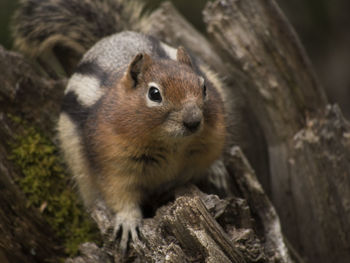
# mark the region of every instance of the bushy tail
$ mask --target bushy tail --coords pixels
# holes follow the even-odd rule
[[[142,6],[138,1],[132,0],[21,0],[19,8],[14,16],[13,27],[14,46],[25,54],[36,57],[46,50],[51,49],[56,46],[71,49],[81,55],[85,53],[92,45],[102,38],[122,30],[136,30],[142,19],[141,14],[142,10]]]

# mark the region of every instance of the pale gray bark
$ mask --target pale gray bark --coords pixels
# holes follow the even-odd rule
[[[209,3],[204,13],[209,32],[222,56],[235,70],[239,69],[249,81],[248,85],[239,87],[249,103],[249,107],[255,114],[267,140],[270,163],[271,197],[281,218],[283,229],[292,243],[311,262],[350,262],[348,246],[350,237],[349,221],[349,207],[347,203],[350,198],[349,126],[342,116],[340,110],[334,106],[326,106],[327,102],[322,87],[318,84],[309,61],[296,35],[290,25],[273,0],[263,0],[241,1],[228,0]]]

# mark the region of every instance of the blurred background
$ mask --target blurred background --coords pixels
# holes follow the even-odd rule
[[[350,120],[350,14],[350,1],[348,0],[283,0],[276,0],[291,22],[299,35],[310,57],[320,81],[325,88],[329,98],[332,103],[338,103],[341,107],[345,116]],[[205,33],[205,26],[202,20],[201,11],[208,0],[172,0],[174,4],[180,11],[196,28]],[[0,44],[11,50],[12,44],[9,27],[9,22],[14,11],[18,3],[18,0],[0,0]],[[156,8],[163,0],[144,0],[148,8]]]

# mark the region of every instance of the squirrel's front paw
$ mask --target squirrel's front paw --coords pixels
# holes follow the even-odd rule
[[[139,237],[138,234],[142,221],[142,214],[139,208],[134,208],[136,209],[123,210],[116,213],[114,220],[114,229],[113,236],[116,237],[118,233],[121,233],[120,238],[120,242],[119,246],[122,252],[125,253],[126,251],[130,236],[132,241],[136,241]]]

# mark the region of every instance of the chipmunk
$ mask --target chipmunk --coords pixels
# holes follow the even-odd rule
[[[227,125],[224,95],[220,82],[205,66],[197,63],[183,47],[174,48],[152,37],[132,31],[124,31],[102,38],[86,52],[68,82],[58,123],[58,136],[65,159],[73,174],[86,207],[92,209],[97,198],[102,198],[115,215],[114,226],[114,233],[121,230],[120,248],[125,251],[130,234],[133,241],[137,238],[137,229],[142,223],[141,205],[151,195],[202,178],[211,164],[221,156],[227,136]],[[67,0],[50,0],[51,6],[64,6],[71,2]],[[28,5],[35,4],[38,11],[45,1],[27,1]],[[28,47],[31,42],[21,35],[20,40],[21,45]],[[42,34],[42,41],[46,46],[51,36],[51,30],[48,35]],[[78,36],[67,27],[67,36]],[[69,44],[78,40],[71,38]]]

